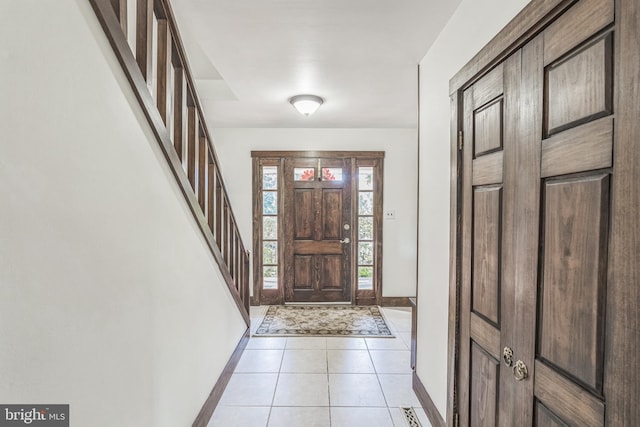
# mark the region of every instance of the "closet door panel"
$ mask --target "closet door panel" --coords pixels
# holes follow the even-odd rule
[[[612,46],[612,36],[608,35],[568,55],[563,59],[546,69],[546,95],[545,99],[546,111],[547,134],[551,135],[579,124],[610,114],[612,110],[612,81],[613,77]]]
[[[605,302],[609,208],[609,174],[597,174],[576,178],[565,178],[546,182],[544,193],[544,250],[542,266],[543,273],[541,291],[539,331],[539,357],[551,366],[597,393],[602,393],[602,375],[603,371]]]

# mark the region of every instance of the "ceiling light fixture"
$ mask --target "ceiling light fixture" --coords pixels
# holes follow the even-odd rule
[[[296,110],[307,117],[314,113],[323,103],[324,101],[321,97],[314,95],[297,95],[292,97],[289,101]]]

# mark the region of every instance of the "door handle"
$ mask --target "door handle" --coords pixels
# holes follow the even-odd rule
[[[513,368],[513,373],[514,377],[517,381],[521,381],[527,378],[528,376],[528,370],[525,364],[522,360],[518,360],[515,364]]]
[[[504,347],[503,352],[503,360],[506,366],[511,367],[513,366],[513,350],[509,347]]]
[[[522,360],[517,360],[514,365],[513,358],[513,351],[509,346],[503,348],[503,360],[506,366],[512,368],[512,372],[514,377],[517,381],[522,381],[528,377],[528,370],[525,364]]]
[[[339,243],[346,244],[350,243],[350,238],[347,237],[345,238],[339,241],[341,242]]]

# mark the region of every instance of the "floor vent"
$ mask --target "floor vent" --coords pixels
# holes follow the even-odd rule
[[[414,407],[401,407],[400,409],[409,427],[421,427],[421,425],[415,412],[413,408]]]

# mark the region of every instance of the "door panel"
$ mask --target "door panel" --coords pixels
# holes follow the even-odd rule
[[[322,189],[322,239],[336,239],[340,240],[342,238],[343,230],[342,214],[343,208],[343,189]]]
[[[547,112],[547,134],[549,135],[595,118],[610,114],[612,109],[612,37],[609,33],[607,36],[580,50],[571,54],[559,63],[547,68],[546,75],[547,94],[546,98]]]
[[[323,289],[333,288],[339,291],[343,288],[343,280],[342,267],[343,257],[340,255],[326,255],[320,257],[321,267],[321,277],[324,282],[320,284]]]
[[[285,247],[283,259],[284,271],[285,302],[316,302],[349,301],[351,293],[351,244],[342,239],[350,235],[343,225],[351,223],[351,161],[347,159],[324,159],[290,158],[285,160],[285,183],[284,242]]]
[[[471,383],[472,385],[470,395],[471,400],[470,417],[472,426],[495,426],[496,422],[498,399],[499,394],[498,383],[499,362],[484,351],[475,343],[472,344],[471,365]]]
[[[472,309],[474,313],[478,314],[497,326],[499,322],[500,288],[500,269],[501,187],[481,187],[474,190],[474,253],[484,255],[474,257],[472,288]]]
[[[567,425],[559,419],[556,415],[543,405],[539,402],[537,402],[535,411],[536,415],[535,427],[567,427]]]
[[[503,101],[501,98],[496,101],[486,106],[478,111],[474,114],[474,154],[477,156],[491,152],[502,148],[502,133]]]
[[[314,193],[312,189],[301,188],[303,189],[294,189],[294,202],[292,206],[294,213],[294,239],[313,239],[314,235],[314,231],[313,227],[314,221]]]
[[[294,274],[295,278],[296,288],[301,289],[305,288],[312,289],[313,285],[313,269],[312,265],[313,261],[313,256],[296,255],[294,261]]]
[[[540,306],[539,357],[597,393],[602,393],[602,377],[604,346],[603,336],[608,234],[608,200],[609,178],[607,173],[590,176],[549,181],[545,184],[543,278]]]

